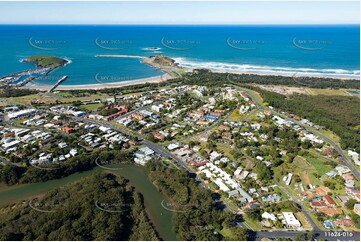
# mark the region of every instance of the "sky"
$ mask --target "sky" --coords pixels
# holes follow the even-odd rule
[[[360,6],[358,1],[349,2],[341,1],[325,2],[327,1],[317,2],[269,2],[256,2],[251,2],[0,2],[0,24],[359,24],[360,10]]]

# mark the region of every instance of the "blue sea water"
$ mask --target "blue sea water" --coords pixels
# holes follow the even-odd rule
[[[25,58],[33,55],[42,54],[58,56],[68,59],[71,63],[53,72],[46,78],[37,79],[35,84],[54,84],[58,78],[64,75],[70,77],[61,85],[83,85],[96,84],[100,82],[119,82],[152,77],[162,75],[161,71],[141,63],[140,59],[134,58],[103,58],[95,56],[102,55],[112,55],[147,56],[162,54],[175,59],[181,66],[190,67],[203,67],[218,71],[284,74],[295,74],[316,75],[354,78],[358,78],[360,73],[360,32],[359,25],[278,26],[274,25],[256,26],[143,26],[132,25],[0,25],[0,76],[34,67],[32,64],[20,62]],[[154,46],[160,49],[147,49]]]

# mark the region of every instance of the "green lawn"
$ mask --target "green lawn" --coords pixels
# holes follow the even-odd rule
[[[70,92],[66,91],[59,91],[59,93],[57,93],[58,96],[63,97],[73,97],[73,96]]]
[[[113,97],[106,94],[100,94],[102,93],[96,94],[86,95],[83,97],[77,97],[73,96],[68,93],[64,93],[60,92],[61,93],[57,94],[58,97],[58,101],[66,103],[70,103],[76,101],[89,100],[104,99],[111,98]],[[31,94],[33,95],[28,95],[19,97],[15,97],[5,98],[3,99],[10,100],[11,100],[17,103],[26,104],[30,104],[31,101],[39,100],[46,103],[51,103],[55,102],[54,96],[50,96],[48,97],[43,95],[35,94]]]
[[[104,106],[104,104],[100,103],[93,103],[95,104],[80,105],[79,107],[86,110],[91,111],[96,111],[100,108]]]
[[[244,88],[242,88],[246,90],[253,95],[255,99],[261,103],[263,103],[263,100],[259,93],[255,91],[248,89]]]
[[[313,166],[314,166],[320,176],[321,176],[333,169],[332,168],[324,163],[323,161],[317,158],[315,158],[307,157],[306,160]]]
[[[278,186],[276,186],[273,188],[276,193],[280,193],[283,200],[288,200],[289,199],[288,195],[283,192]]]
[[[247,215],[244,215],[243,217],[245,222],[251,229],[256,231],[263,230],[267,229],[267,228],[262,226],[259,222],[252,220],[250,218],[249,219]]]
[[[327,137],[339,145],[340,145],[340,137],[335,134],[335,133],[330,130],[320,129],[322,130],[318,130],[319,132]]]
[[[313,158],[306,158],[297,156],[294,161],[293,164],[295,166],[294,173],[299,175],[301,179],[304,186],[305,188],[307,184],[306,179],[306,177],[308,177],[311,184],[314,185],[321,185],[322,183],[319,178],[316,177],[315,174],[316,173],[320,176],[327,172],[331,169],[319,159]],[[313,163],[308,159],[312,159]]]
[[[237,122],[242,120],[244,116],[244,114],[240,114],[238,109],[236,110],[234,110],[228,119],[230,121],[232,121]]]
[[[167,159],[163,159],[163,160],[159,162],[163,163],[163,165],[172,169],[179,169],[176,164],[173,164],[175,163]]]
[[[307,88],[308,91],[313,95],[325,95],[332,96],[337,95],[346,96],[349,94],[344,90],[340,89],[336,90],[334,89],[321,89],[311,88]]]
[[[224,155],[231,159],[233,159],[233,156],[231,154],[232,149],[230,145],[225,143],[217,143],[217,149],[218,149],[222,152],[224,152]]]

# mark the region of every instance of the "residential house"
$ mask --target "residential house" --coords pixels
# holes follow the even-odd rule
[[[334,225],[338,226],[351,227],[355,226],[355,223],[350,219],[339,219],[333,222],[334,224]]]
[[[285,222],[286,227],[289,228],[300,228],[301,226],[301,225],[300,221],[296,218],[292,212],[282,212],[283,217]]]
[[[330,217],[334,216],[335,215],[341,215],[343,212],[341,208],[334,208],[324,207],[320,207],[322,208],[318,208],[318,212],[322,213]]]
[[[276,216],[272,213],[265,212],[260,216],[264,219],[266,219],[271,220],[275,222],[277,220]]]
[[[335,207],[336,205],[336,204],[330,196],[326,195],[324,197],[325,202],[328,206]]]

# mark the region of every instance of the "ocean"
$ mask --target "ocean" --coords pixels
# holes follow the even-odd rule
[[[174,58],[181,66],[196,68],[208,68],[216,71],[239,72],[248,72],[266,74],[291,74],[340,77],[345,78],[358,78],[360,74],[360,32],[359,25],[321,25],[313,26],[289,25],[237,26],[233,25],[225,26],[185,26],[95,25],[0,25],[0,76],[35,67],[34,65],[20,61],[32,55],[51,55],[65,58],[71,60],[69,64],[50,73],[48,77],[37,79],[28,85],[52,85],[62,76],[67,75],[68,79],[61,85],[84,85],[115,82],[122,82],[162,75],[161,71],[141,63],[140,59],[134,58],[101,58],[96,55],[150,56],[160,54]]]

